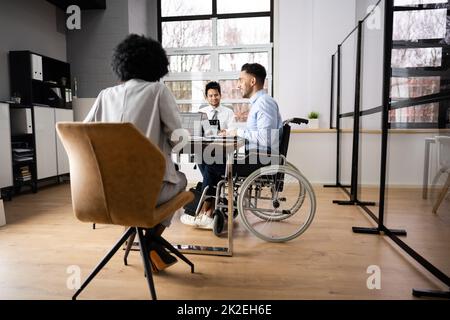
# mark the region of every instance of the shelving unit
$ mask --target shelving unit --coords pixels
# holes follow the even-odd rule
[[[14,193],[16,194],[20,193],[23,187],[30,187],[33,193],[37,193],[37,178],[36,159],[35,138],[33,133],[20,133],[19,128],[15,128],[17,121],[16,116],[22,113],[29,114],[29,124],[26,124],[26,127],[31,126],[33,129],[33,108],[20,105],[14,105],[10,105],[11,119],[11,146],[12,162],[13,184]],[[16,152],[16,150],[24,150],[24,149],[28,150],[27,155],[30,160],[24,161],[20,160],[20,152]],[[28,167],[29,179],[23,179],[23,167]],[[15,110],[20,110],[20,113],[15,113]],[[22,131],[29,129],[24,127]],[[29,112],[21,112],[27,110],[28,108]],[[27,121],[27,119],[21,119],[23,120]]]
[[[55,123],[61,121],[73,121],[70,64],[29,51],[10,51],[9,57],[11,96],[20,98],[20,104],[10,104],[11,120],[11,143],[13,186],[14,194],[20,193],[23,187],[30,187],[33,193],[38,191],[38,182],[43,180],[56,178],[59,183],[61,176],[69,174],[68,160],[64,149],[56,134]]]

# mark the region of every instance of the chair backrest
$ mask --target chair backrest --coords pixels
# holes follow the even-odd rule
[[[89,222],[127,226],[141,227],[154,225],[156,221],[153,217],[165,170],[165,158],[158,148],[153,144],[133,125],[129,123],[69,123],[57,123],[56,128],[69,157],[71,181],[71,188],[73,209],[77,218],[84,222]]]
[[[287,155],[289,144],[290,138],[291,128],[290,124],[292,123],[300,125],[303,124],[308,124],[308,120],[301,118],[294,118],[286,120],[283,123],[283,127],[281,135],[280,144],[280,154],[286,157],[287,157]]]
[[[450,170],[450,136],[437,136],[435,138],[437,145],[437,156],[439,163],[440,170]]]
[[[280,154],[286,157],[287,157],[287,155],[289,144],[290,139],[291,127],[289,124],[290,123],[285,123],[282,129],[281,137],[280,142]]]

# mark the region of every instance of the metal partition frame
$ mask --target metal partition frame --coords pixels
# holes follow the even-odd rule
[[[352,227],[353,232],[376,235],[386,235],[403,250],[434,276],[450,288],[450,278],[403,241],[397,236],[406,236],[406,230],[398,230],[388,229],[384,224],[386,188],[387,162],[389,127],[389,110],[408,107],[425,103],[441,102],[450,100],[450,90],[431,95],[394,103],[391,100],[391,85],[392,69],[391,65],[393,42],[393,23],[394,9],[393,0],[385,0],[384,58],[383,67],[383,105],[364,111],[360,111],[361,83],[361,62],[363,22],[372,14],[370,13],[362,20],[357,25],[338,47],[337,52],[333,55],[332,70],[332,94],[330,114],[333,111],[334,99],[334,62],[337,54],[337,85],[336,120],[337,139],[336,184],[323,187],[330,187],[341,188],[351,199],[347,201],[332,201],[340,205],[358,205],[378,224],[376,228]],[[358,200],[358,177],[360,118],[374,113],[382,113],[382,127],[380,181],[379,208],[378,216],[367,207],[375,204]],[[355,106],[353,112],[340,114],[341,84],[341,46],[354,31],[358,31],[358,38],[355,85]],[[340,182],[340,137],[341,133],[340,120],[346,117],[354,117],[353,128],[352,173],[350,192]],[[427,296],[432,297],[450,298],[450,290],[445,292],[413,289],[412,294],[417,297]],[[333,125],[330,120],[330,128]],[[380,4],[381,0],[376,5]]]

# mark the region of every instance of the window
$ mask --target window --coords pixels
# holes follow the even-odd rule
[[[222,88],[222,104],[233,109],[239,122],[246,122],[250,108],[247,100],[242,98],[237,86],[241,66],[246,63],[260,63],[265,67],[268,74],[265,85],[267,93],[272,94],[272,58],[273,54],[272,33],[272,24],[273,0],[159,0],[158,4],[160,15],[159,36],[169,58],[170,64],[170,72],[163,80],[173,93],[181,110],[195,112],[207,105],[204,96],[204,89],[207,82],[216,81],[220,83]]]
[[[438,95],[450,90],[450,79],[448,75],[450,51],[450,23],[448,17],[448,0],[395,0],[393,31],[392,69],[391,94],[392,102],[403,101],[433,95]],[[449,127],[449,116],[448,101],[434,103],[425,103],[421,105],[401,108],[390,111],[389,119],[392,128],[442,128]]]

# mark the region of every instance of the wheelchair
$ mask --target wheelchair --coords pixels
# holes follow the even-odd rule
[[[235,154],[235,163],[243,162],[243,168],[256,168],[252,173],[233,169],[234,190],[233,191],[234,206],[233,218],[239,217],[245,228],[260,239],[270,242],[285,242],[296,238],[306,231],[312,222],[316,211],[316,199],[314,191],[310,183],[293,164],[289,163],[286,157],[288,149],[291,129],[291,124],[308,124],[308,119],[295,118],[283,121],[283,128],[279,148],[279,154],[275,155],[247,152],[244,156]],[[226,176],[226,172],[221,181],[217,184],[214,198],[215,210],[213,214],[214,224],[213,231],[216,236],[220,236],[224,228],[225,222],[228,216],[228,190]],[[245,165],[245,160],[253,157],[259,159],[263,157],[272,159],[269,164]],[[207,187],[201,195],[195,214],[198,215],[205,200],[212,197],[206,197]]]

